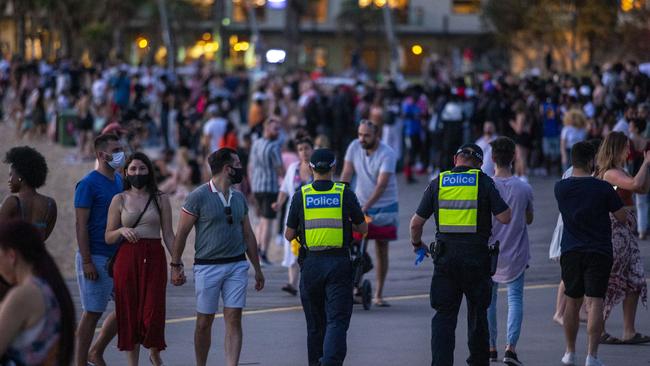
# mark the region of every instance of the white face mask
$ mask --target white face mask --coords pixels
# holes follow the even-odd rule
[[[108,162],[108,165],[115,170],[116,170],[123,167],[125,163],[125,153],[123,152],[119,152],[117,153],[113,153],[112,156],[112,160]]]

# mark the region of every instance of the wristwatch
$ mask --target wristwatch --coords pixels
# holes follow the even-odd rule
[[[423,243],[421,239],[420,241],[418,241],[417,243],[413,243],[412,241],[412,246],[417,247],[423,245]]]
[[[183,263],[176,263],[170,262],[170,266],[173,268],[182,268],[184,267]]]

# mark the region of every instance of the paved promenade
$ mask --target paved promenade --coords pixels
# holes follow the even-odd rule
[[[430,320],[434,312],[428,304],[428,292],[433,265],[428,260],[418,267],[413,266],[414,257],[408,239],[408,222],[418,203],[425,186],[424,179],[420,177],[421,184],[407,185],[400,181],[400,239],[390,245],[391,265],[386,286],[386,294],[392,307],[364,311],[361,307],[355,308],[349,332],[346,365],[369,366],[430,365]],[[517,348],[520,360],[526,365],[558,365],[564,349],[563,329],[551,320],[555,304],[556,287],[560,276],[559,264],[548,261],[548,247],[558,213],[553,194],[553,178],[535,178],[531,181],[535,194],[535,221],[529,228],[532,250],[530,268],[526,273],[526,288],[524,298],[524,319],[521,337]],[[267,279],[265,290],[258,294],[251,288],[244,320],[244,343],[240,365],[285,366],[306,365],[306,329],[299,299],[281,292],[280,287],[286,282],[286,270],[279,265],[263,268]],[[194,364],[193,338],[195,305],[193,283],[191,278],[184,287],[168,287],[166,336],[168,349],[162,354],[167,366],[188,366]],[[600,358],[609,366],[650,366],[650,345],[611,345],[601,347]],[[456,338],[455,366],[464,365],[467,357],[465,309],[463,305],[459,318]],[[223,365],[223,319],[217,319],[213,332],[213,344],[209,358],[209,365]],[[505,339],[506,313],[505,293],[501,291],[499,299],[499,354],[502,358]],[[622,330],[621,306],[615,309],[607,326],[608,332],[620,337]],[[647,310],[640,306],[637,318],[637,330],[646,334],[650,333],[650,317]],[[125,355],[117,351],[114,341],[106,355],[108,365],[126,365]],[[578,348],[579,361],[583,362],[586,353],[585,326],[580,329]],[[646,270],[650,269],[650,242],[645,241],[640,244]],[[428,240],[432,238],[433,225],[429,222],[425,228]],[[148,365],[147,352],[141,353],[141,365]],[[272,258],[279,259],[280,251],[278,246]],[[70,282],[76,298],[76,283]],[[374,281],[374,271],[367,277]]]

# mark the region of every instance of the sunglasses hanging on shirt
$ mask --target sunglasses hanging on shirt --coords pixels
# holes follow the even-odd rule
[[[234,223],[233,217],[232,214],[232,210],[230,206],[225,206],[225,212],[228,224],[231,225]]]

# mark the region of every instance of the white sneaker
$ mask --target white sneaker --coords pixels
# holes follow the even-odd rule
[[[567,352],[566,352],[562,358],[562,364],[566,366],[575,366],[576,364],[576,357],[575,353]]]
[[[605,366],[599,359],[590,355],[588,355],[585,362],[585,366]]]

